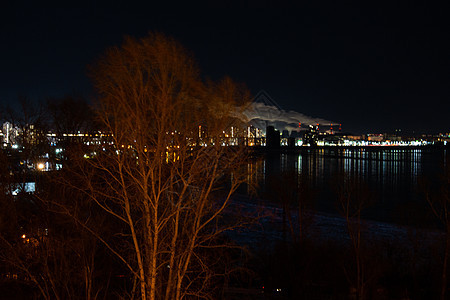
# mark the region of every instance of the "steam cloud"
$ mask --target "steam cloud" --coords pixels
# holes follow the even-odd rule
[[[270,125],[281,131],[282,130],[299,130],[298,123],[300,123],[304,126],[320,124],[323,125],[340,125],[338,123],[323,119],[311,117],[295,111],[285,111],[274,106],[259,102],[253,102],[243,113],[247,119],[247,121],[254,125],[254,126],[265,130],[265,127]]]

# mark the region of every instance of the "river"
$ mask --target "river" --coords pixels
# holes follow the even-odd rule
[[[314,209],[321,212],[339,214],[339,208],[335,186],[343,174],[350,174],[358,179],[358,183],[367,187],[370,198],[362,214],[366,219],[414,226],[437,226],[424,196],[425,187],[422,183],[426,182],[432,191],[438,193],[440,181],[449,159],[449,150],[443,147],[399,148],[380,147],[374,148],[331,148],[320,148],[284,153],[282,151],[267,153],[261,159],[250,162],[247,167],[252,175],[248,179],[250,183],[257,184],[257,197],[270,201],[275,198],[267,195],[276,194],[279,187],[281,193],[294,189],[301,184],[301,180],[305,181],[312,192],[311,196]]]

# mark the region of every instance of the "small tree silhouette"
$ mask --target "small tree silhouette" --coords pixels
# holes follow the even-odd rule
[[[439,189],[432,190],[428,182],[423,179],[420,183],[426,200],[429,204],[432,211],[443,227],[445,232],[444,254],[443,255],[441,278],[441,286],[440,299],[447,299],[446,297],[448,286],[448,270],[450,250],[450,164],[443,165],[443,172],[441,176],[440,185]]]
[[[364,245],[362,235],[362,212],[370,203],[370,192],[368,187],[357,174],[342,173],[344,174],[339,175],[337,181],[333,184],[338,197],[338,209],[345,219],[348,233],[354,254],[355,268],[354,284],[356,288],[356,295],[357,299],[364,299],[366,291],[365,288],[368,281],[366,274],[364,251]]]

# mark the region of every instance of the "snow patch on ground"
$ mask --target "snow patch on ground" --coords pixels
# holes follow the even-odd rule
[[[239,215],[245,218],[254,218],[255,222],[251,226],[241,228],[230,233],[231,237],[240,244],[255,247],[271,244],[283,240],[283,212],[282,208],[272,203],[265,203],[243,196],[235,196],[226,212],[226,215]],[[436,230],[429,230],[397,225],[369,220],[362,220],[362,238],[372,243],[381,242],[393,243],[401,241],[409,241],[425,245],[429,245],[443,238],[443,233]],[[303,217],[305,220],[305,236],[317,242],[333,242],[338,244],[350,242],[345,218],[341,216],[320,212],[306,211]],[[298,219],[296,211],[290,210],[291,218],[295,228],[297,229]],[[285,234],[287,240],[291,240],[289,230]]]

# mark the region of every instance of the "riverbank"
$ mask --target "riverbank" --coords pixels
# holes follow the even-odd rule
[[[305,221],[303,239],[299,241],[298,236],[293,237],[288,225],[284,225],[283,210],[279,206],[237,196],[233,201],[228,212],[250,218],[258,217],[258,221],[252,225],[229,233],[230,238],[248,250],[249,258],[247,265],[256,274],[251,282],[247,283],[249,294],[243,288],[234,299],[348,299],[355,295],[355,254],[348,233],[346,220],[342,216],[306,210],[303,217]],[[373,299],[431,299],[439,292],[444,233],[438,230],[421,229],[368,220],[361,220],[361,255],[366,277],[365,288],[368,296]],[[291,210],[291,219],[295,227],[299,225],[296,212]]]

